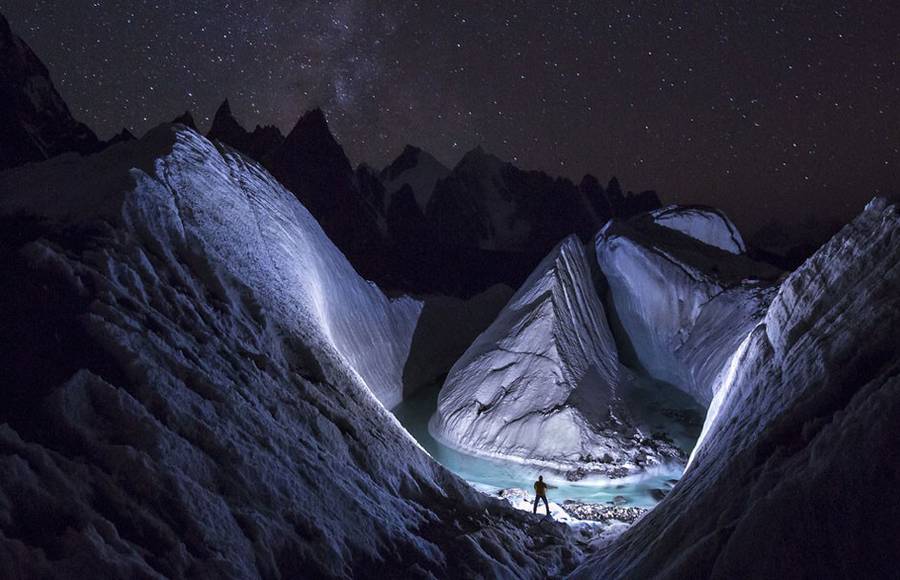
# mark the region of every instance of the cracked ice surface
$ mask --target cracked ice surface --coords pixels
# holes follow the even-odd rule
[[[452,368],[440,393],[437,410],[430,424],[431,433],[446,444],[473,453],[570,468],[583,456],[611,454],[616,464],[630,461],[627,439],[635,433],[622,413],[617,387],[622,373],[613,339],[591,277],[590,267],[581,244],[574,235],[563,241],[542,261],[488,329],[484,331]]]
[[[716,377],[747,334],[761,319],[774,293],[773,279],[779,274],[775,269],[698,241],[677,231],[639,218],[627,223],[615,221],[608,223],[595,239],[597,260],[608,284],[608,304],[622,331],[620,338],[623,348],[653,377],[682,388],[703,404],[709,404],[715,393]],[[676,210],[668,208],[670,216]]]

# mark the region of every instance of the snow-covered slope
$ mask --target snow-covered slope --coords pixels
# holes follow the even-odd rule
[[[0,175],[0,313],[0,363],[2,367],[0,422],[0,577],[219,578],[380,577],[542,577],[571,568],[579,551],[562,525],[545,524],[476,493],[427,457],[365,387],[389,396],[419,305],[407,299],[392,303],[355,275],[299,202],[256,165],[229,151],[223,151],[190,130],[166,127],[88,158],[63,157]]]
[[[703,242],[734,254],[741,254],[747,251],[742,237],[736,227],[724,213],[714,208],[695,206],[668,206],[651,212],[650,217],[659,225],[676,230]]]
[[[741,337],[741,346],[722,377],[690,468],[662,503],[574,575],[579,578],[776,578],[895,578],[900,550],[900,500],[894,491],[900,481],[900,345],[900,213],[897,206],[877,200],[785,280],[763,319]]]
[[[589,264],[579,240],[573,235],[559,244],[540,264],[488,328],[452,367],[439,396],[438,407],[429,427],[434,436],[452,446],[475,453],[571,468],[582,465],[588,456],[599,458],[609,454],[608,467],[629,463],[638,450],[631,439],[635,432],[624,415],[617,391],[621,371],[613,339],[592,280]]]
[[[640,218],[629,222],[612,221],[595,237],[597,260],[608,284],[608,302],[621,329],[619,340],[623,349],[653,377],[680,387],[706,405],[712,400],[714,379],[746,334],[761,318],[773,294],[773,283],[778,274],[773,268],[698,241],[677,231]]]
[[[2,183],[7,192],[2,202],[6,212],[21,211],[59,219],[73,219],[86,208],[97,212],[96,204],[105,206],[101,215],[143,231],[164,249],[188,245],[192,252],[210,253],[224,271],[213,273],[239,279],[261,297],[261,308],[275,311],[278,319],[304,330],[306,342],[328,353],[354,373],[388,408],[399,402],[402,391],[402,373],[422,303],[406,298],[389,300],[373,284],[361,279],[303,206],[259,167],[234,154],[219,152],[210,142],[189,131],[161,128],[137,144],[126,143],[110,154],[94,157],[84,163],[56,163],[47,172],[16,172]],[[136,185],[130,190],[96,185],[98,179],[127,179],[131,157],[154,147],[153,154],[160,154],[171,145],[172,153],[157,160],[146,159],[147,167],[129,172]],[[95,189],[86,190],[70,180],[73,173],[80,173],[80,183]],[[235,296],[221,296],[223,300],[235,301]]]

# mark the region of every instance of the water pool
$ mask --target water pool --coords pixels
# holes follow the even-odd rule
[[[566,499],[598,503],[610,502],[617,496],[624,496],[632,506],[651,507],[657,502],[651,490],[668,490],[681,475],[684,465],[676,464],[652,468],[639,475],[616,479],[589,476],[577,482],[567,481],[563,474],[525,464],[466,454],[441,444],[428,432],[428,420],[436,408],[439,386],[432,386],[421,390],[394,408],[393,413],[410,434],[440,463],[482,491],[493,492],[499,489],[514,487],[530,490],[538,475],[542,475],[549,484],[557,487],[548,493],[551,501],[560,502]],[[688,455],[699,434],[704,410],[674,387],[646,379],[637,379],[626,401],[638,426],[648,432],[665,431]]]

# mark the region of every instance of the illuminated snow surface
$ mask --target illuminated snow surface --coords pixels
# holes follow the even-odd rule
[[[736,337],[738,346],[717,380],[713,402],[691,464],[672,492],[656,508],[576,571],[575,578],[680,578],[684,577],[741,578],[807,577],[888,578],[896,575],[900,550],[900,500],[897,495],[900,430],[900,221],[898,207],[878,198],[782,283],[766,314]]]
[[[578,460],[583,455],[619,454],[625,437],[634,431],[622,422],[617,391],[620,370],[615,348],[580,242],[573,236],[560,243],[538,266],[488,329],[483,332],[451,369],[441,391],[431,429],[436,438],[467,451],[508,458],[555,463]],[[608,436],[604,429],[614,430]]]
[[[649,213],[655,223],[664,227],[679,231],[702,242],[734,254],[741,254],[746,252],[746,247],[742,237],[737,228],[726,215],[717,209],[697,206],[669,206]]]
[[[368,390],[388,403],[399,399],[400,375],[420,305],[409,299],[391,301],[356,275],[301,204],[256,165],[184,128],[162,127],[136,142],[125,143],[83,160],[72,155],[0,174],[0,212],[8,245],[2,244],[4,401],[0,414],[0,577],[148,577],[284,578],[345,576],[542,577],[572,568],[582,553],[567,526],[545,522],[477,492],[428,457]]]
[[[643,216],[626,222],[610,221],[595,238],[596,258],[608,285],[607,304],[621,331],[618,336],[620,347],[650,376],[682,388],[702,403],[708,404],[714,396],[715,378],[746,335],[763,317],[777,287],[776,282],[779,272],[771,267],[710,245],[668,227],[661,227]],[[678,216],[679,210],[668,207],[667,216]],[[696,210],[686,209],[688,217],[696,214]]]
[[[478,492],[427,456],[373,395],[399,401],[404,359],[413,341],[419,302],[389,300],[356,276],[302,206],[256,165],[216,147],[192,131],[167,127],[90,157],[65,156],[0,174],[0,289],[3,404],[0,408],[0,577],[101,578],[488,577],[541,578],[575,571],[576,577],[893,577],[900,552],[899,446],[900,436],[900,218],[896,207],[878,199],[779,286],[778,273],[654,223],[612,224],[597,237],[598,262],[610,283],[607,312],[646,368],[713,406],[689,468],[663,501],[626,531],[618,525],[594,545],[591,529],[554,524]]]
[[[36,173],[16,172],[7,179],[3,204],[7,212],[38,207],[45,217],[68,221],[89,217],[120,218],[128,228],[145,237],[152,249],[189,263],[201,255],[211,263],[205,285],[220,292],[212,297],[234,306],[245,298],[221,287],[220,278],[240,280],[258,302],[252,307],[272,312],[272,317],[289,326],[289,333],[349,368],[389,408],[400,401],[402,372],[422,303],[406,298],[390,300],[373,284],[359,277],[339,250],[330,242],[309,212],[290,194],[257,165],[236,154],[221,155],[212,144],[189,131],[180,132],[171,154],[160,159],[142,158],[143,166],[129,167],[135,155],[145,155],[149,147],[161,152],[174,137],[171,130],[163,129],[150,134],[141,144],[129,144],[79,165],[76,161],[54,164],[50,170]],[[110,187],[104,182],[114,176],[124,185],[133,179],[133,187]],[[174,254],[183,247],[184,256]]]
[[[483,332],[451,369],[440,393],[429,431],[444,444],[471,453],[566,470],[582,469],[618,477],[677,457],[672,451],[649,443],[634,424],[622,401],[622,392],[635,379],[620,363],[606,317],[592,278],[590,265],[578,237],[572,236],[560,243],[536,268],[488,329]]]

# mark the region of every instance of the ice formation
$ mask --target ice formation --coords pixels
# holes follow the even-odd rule
[[[356,275],[297,200],[255,164],[184,129],[164,128],[86,158],[67,156],[0,173],[0,355],[3,365],[0,417],[0,577],[219,577],[232,578],[336,576],[546,577],[569,572],[589,547],[563,525],[545,522],[474,491],[426,456],[371,394],[390,392],[389,378],[399,375],[420,304],[408,299],[392,302]],[[688,376],[715,372],[704,433],[685,476],[661,503],[618,537],[612,535],[576,572],[576,577],[781,577],[797,569],[812,577],[890,577],[900,545],[896,483],[900,434],[900,242],[899,208],[878,200],[778,287],[746,280],[759,266],[657,225],[613,223],[596,244],[623,328],[634,328],[615,293],[654,296],[668,306],[685,297],[698,307],[668,314],[686,319],[683,341],[648,345],[659,349],[676,344],[671,360]],[[531,278],[478,343],[484,358],[510,341],[530,346],[507,362],[527,366],[540,347],[549,376],[576,380],[569,393],[553,381],[541,391],[581,411],[615,409],[613,388],[587,403],[572,397],[586,381],[602,382],[620,371],[580,244],[569,238]],[[644,285],[616,288],[616,272]],[[518,410],[515,399],[503,396],[494,409]],[[664,332],[672,326],[659,308],[654,323]],[[666,275],[675,288],[670,296],[657,289]],[[728,339],[714,319],[726,319],[734,332]],[[717,360],[705,371],[700,356]]]
[[[773,268],[718,248],[667,227],[661,227],[650,220],[638,218],[629,222],[611,221],[597,236],[595,242],[597,260],[608,284],[607,301],[620,330],[619,345],[641,367],[653,377],[684,389],[702,403],[709,404],[714,394],[715,378],[746,334],[759,322],[773,294],[778,271]],[[685,224],[696,211],[688,208],[685,220],[670,217],[668,222]],[[668,207],[667,216],[678,216],[679,210]]]
[[[453,366],[442,388],[430,429],[435,437],[452,446],[474,453],[571,468],[590,458],[607,456],[609,464],[628,463],[638,451],[630,439],[634,432],[623,413],[617,391],[622,371],[601,303],[593,283],[589,262],[577,237],[571,236],[559,244],[540,264],[488,328]]]
[[[65,157],[0,174],[0,268],[0,305],[5,317],[0,336],[4,375],[0,413],[0,577],[148,577],[260,578],[353,576],[538,577],[572,568],[579,553],[564,525],[550,523],[537,527],[531,517],[477,493],[426,456],[366,388],[389,399],[419,306],[409,299],[391,302],[353,272],[298,201],[255,164],[232,152],[220,150],[191,130],[166,127],[88,158]]]
[[[125,144],[111,154],[92,158],[82,165],[76,162],[54,164],[51,172],[15,172],[6,178],[3,205],[11,212],[37,208],[45,218],[69,219],[102,203],[104,218],[120,220],[143,235],[162,252],[186,251],[185,261],[197,254],[210,255],[217,268],[206,284],[215,290],[218,276],[238,279],[251,288],[260,301],[259,308],[273,311],[278,319],[290,327],[289,335],[304,336],[307,344],[342,362],[388,407],[399,402],[402,392],[402,373],[422,303],[408,298],[388,299],[374,285],[360,278],[302,205],[263,170],[236,154],[220,152],[193,132],[162,128],[144,139],[141,145]],[[128,153],[144,153],[149,145],[161,152],[174,140],[171,153],[130,172],[136,186],[130,191],[95,185],[98,180],[127,171]],[[86,192],[72,186],[68,174],[77,174],[95,189]],[[225,293],[217,298],[232,305],[242,297]],[[103,164],[115,164],[116,173]],[[103,177],[90,179],[92,173]]]
[[[900,505],[896,492],[900,422],[900,353],[897,331],[900,323],[900,214],[897,207],[877,198],[854,220],[785,280],[764,317],[738,337],[741,344],[723,373],[699,443],[685,476],[656,508],[577,571],[575,578],[696,577],[849,577],[886,578],[896,575],[896,556],[900,551],[897,516]]]
[[[734,254],[741,254],[747,251],[742,237],[736,227],[724,213],[714,208],[695,206],[669,206],[654,211],[650,214],[654,222],[661,226],[676,230],[705,243]]]

